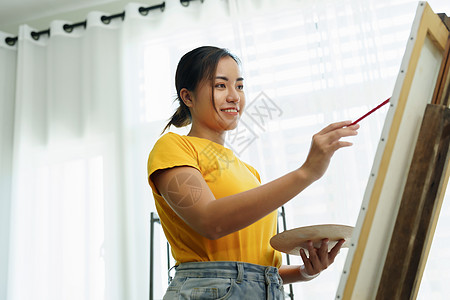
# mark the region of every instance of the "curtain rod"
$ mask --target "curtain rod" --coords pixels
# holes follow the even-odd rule
[[[159,9],[163,12],[165,8],[165,2],[157,5],[146,7],[139,7],[138,11],[141,15],[146,16],[150,10]],[[121,18],[123,21],[125,17],[125,10],[121,13],[116,14],[109,16],[102,16],[101,21],[105,24],[110,24],[111,20],[117,18]],[[80,22],[72,24],[64,24],[63,28],[66,32],[71,33],[74,28],[82,26],[86,28],[87,24],[87,20]],[[39,40],[40,36],[44,34],[50,35],[50,28],[42,31],[37,32],[35,31],[31,32],[31,37],[35,40]],[[5,37],[5,43],[10,46],[14,46],[18,39],[17,35],[16,37]],[[180,0],[181,5],[185,7],[189,6],[190,1],[195,1],[193,0]],[[200,0],[202,4],[204,0]]]

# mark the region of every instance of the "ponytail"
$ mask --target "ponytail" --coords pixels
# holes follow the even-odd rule
[[[178,99],[180,104],[176,111],[175,112],[169,120],[169,121],[161,133],[162,134],[173,125],[178,128],[186,126],[190,124],[192,120],[191,115],[189,109],[183,101],[179,100],[179,98],[176,99]]]

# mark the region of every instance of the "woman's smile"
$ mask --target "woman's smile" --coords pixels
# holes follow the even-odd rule
[[[239,115],[239,109],[235,108],[224,108],[226,109],[222,109],[220,110],[226,114],[226,115],[230,115],[235,116]]]

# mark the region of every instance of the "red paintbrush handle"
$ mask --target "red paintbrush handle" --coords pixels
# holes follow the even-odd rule
[[[379,105],[361,117],[355,121],[353,122],[349,125],[346,127],[351,126],[357,124],[357,123],[374,112],[389,102],[390,98],[388,98],[388,99],[384,101]]]

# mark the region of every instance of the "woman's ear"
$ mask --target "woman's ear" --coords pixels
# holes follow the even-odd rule
[[[181,99],[185,104],[188,107],[192,107],[193,105],[192,97],[192,93],[188,90],[186,88],[182,88],[180,91],[180,95]]]

